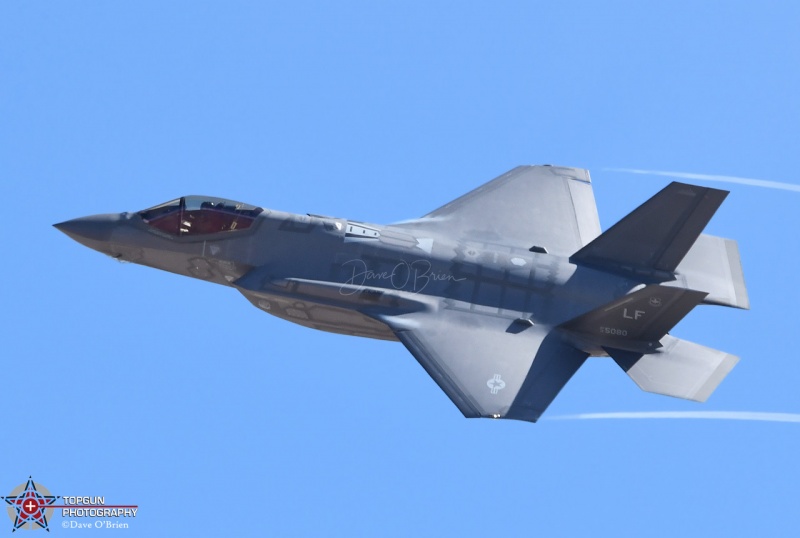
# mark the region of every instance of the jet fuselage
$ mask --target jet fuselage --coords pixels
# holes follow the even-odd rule
[[[336,218],[263,210],[246,229],[194,235],[174,235],[146,222],[140,212],[92,216],[61,223],[57,227],[78,241],[120,261],[140,264],[238,289],[260,309],[287,320],[321,330],[366,337],[396,340],[394,333],[370,316],[363,316],[363,309],[437,308],[437,301],[427,301],[428,296],[446,300],[446,307],[553,326],[630,291],[637,282],[571,264],[565,257],[478,240],[460,241],[414,228],[414,223],[383,226]]]
[[[219,198],[187,196],[139,212],[85,217],[55,225],[75,240],[112,257],[235,288],[260,310],[295,323],[325,331],[401,342],[465,416],[520,419],[535,422],[589,356],[610,356],[642,390],[703,402],[739,360],[736,356],[674,337],[668,332],[699,303],[749,308],[736,241],[700,233],[728,193],[715,189],[673,182],[602,234],[590,179],[586,169],[546,166],[520,166],[415,220],[383,226],[330,217],[284,213]]]

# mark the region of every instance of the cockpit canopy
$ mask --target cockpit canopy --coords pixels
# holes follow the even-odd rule
[[[262,208],[224,199],[199,196],[187,196],[138,212],[146,224],[172,235],[181,236],[200,235],[239,231],[249,228],[253,223],[258,215],[263,212]]]

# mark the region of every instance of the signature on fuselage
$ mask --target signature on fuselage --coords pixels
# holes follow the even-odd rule
[[[341,295],[351,295],[359,291],[371,282],[379,282],[388,283],[393,289],[409,291],[413,293],[421,293],[431,282],[442,281],[460,282],[467,277],[457,277],[450,273],[434,271],[430,261],[422,259],[409,262],[401,261],[388,270],[380,271],[369,269],[366,263],[360,259],[355,259],[342,263],[343,268],[352,268],[352,273],[348,272],[349,276],[340,289]]]

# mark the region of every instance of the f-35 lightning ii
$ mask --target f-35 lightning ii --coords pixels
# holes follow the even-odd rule
[[[721,190],[673,182],[602,234],[590,178],[587,170],[554,166],[520,166],[420,218],[383,226],[327,216],[291,214],[218,198],[190,195],[139,212],[90,216],[54,225],[80,243],[115,258],[233,287],[264,312],[307,327],[336,333],[401,342],[466,417],[508,418],[535,422],[589,356],[610,356],[644,391],[704,402],[738,361],[738,357],[673,337],[667,333],[699,303],[748,309],[749,304],[736,241],[700,234],[728,193]]]

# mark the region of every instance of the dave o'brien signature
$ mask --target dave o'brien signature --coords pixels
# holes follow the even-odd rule
[[[410,262],[400,261],[391,270],[383,271],[370,270],[362,259],[355,259],[342,263],[343,267],[352,265],[352,274],[340,289],[341,295],[351,295],[358,292],[367,282],[377,280],[388,281],[393,288],[397,290],[410,288],[412,293],[421,293],[431,281],[452,281],[456,282],[465,280],[465,277],[458,278],[451,274],[433,271],[431,263],[427,260],[417,260]]]

